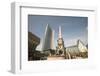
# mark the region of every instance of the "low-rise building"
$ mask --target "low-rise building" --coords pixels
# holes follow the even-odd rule
[[[85,46],[81,40],[78,40],[76,45],[71,46],[67,47],[66,48],[66,58],[70,58],[69,59],[71,58],[72,59],[80,57],[85,58],[89,57],[88,56],[88,50],[86,46],[86,44]]]
[[[33,60],[33,53],[36,53],[33,51],[36,51],[37,44],[38,46],[40,43],[40,38],[30,32],[28,32],[28,60]]]

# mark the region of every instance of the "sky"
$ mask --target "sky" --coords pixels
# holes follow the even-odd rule
[[[77,43],[78,38],[79,39],[85,44],[89,43],[88,42],[88,18],[86,17],[66,16],[52,16],[48,15],[50,16],[44,15],[28,15],[28,31],[31,32],[37,36],[41,39],[40,42],[40,43],[37,47],[37,48],[35,49],[40,50],[42,49],[43,39],[45,31],[46,26],[48,23],[50,27],[55,31],[54,36],[54,46],[56,49],[58,37],[59,26],[61,26],[62,34],[62,35],[64,42],[65,47],[71,46],[74,45],[78,44]]]

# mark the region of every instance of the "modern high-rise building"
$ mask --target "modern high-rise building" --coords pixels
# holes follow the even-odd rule
[[[48,23],[45,30],[45,36],[44,36],[42,49],[44,51],[51,49],[54,49],[54,29],[53,31],[49,25]]]

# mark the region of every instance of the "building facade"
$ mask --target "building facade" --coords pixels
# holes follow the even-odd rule
[[[56,54],[62,56],[64,56],[65,52],[64,40],[63,39],[61,31],[61,26],[59,26],[59,30],[57,44],[58,42],[56,49]]]
[[[80,52],[87,52],[88,50],[86,46],[87,45],[83,45],[85,44],[80,40],[77,41],[78,48]]]
[[[42,49],[43,51],[47,51],[47,50],[55,48],[54,47],[54,32],[49,25],[48,23],[45,30],[45,36],[44,36]]]
[[[33,59],[34,55],[35,50],[36,52],[36,48],[40,43],[40,38],[30,32],[28,32],[28,60],[33,60],[34,58]]]
[[[88,56],[88,48],[87,48],[85,44],[84,46],[84,43],[80,40],[78,40],[76,45],[71,46],[67,47],[66,48],[66,57],[70,59],[74,59],[77,58],[75,59],[80,58],[87,58]]]

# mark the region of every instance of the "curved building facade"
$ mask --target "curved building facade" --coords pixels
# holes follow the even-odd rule
[[[49,25],[48,23],[45,30],[45,36],[44,36],[42,49],[44,52],[44,50],[53,49],[53,48],[54,42],[53,44],[54,40],[53,42],[54,38],[54,32]]]

